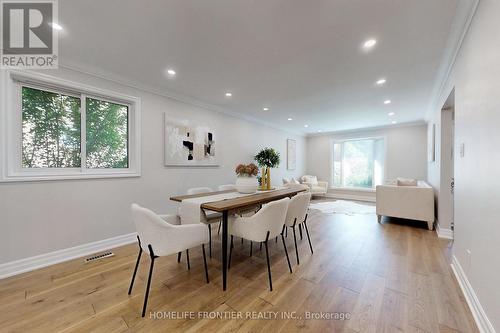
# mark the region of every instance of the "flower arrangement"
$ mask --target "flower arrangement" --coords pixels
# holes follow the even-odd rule
[[[259,170],[257,166],[253,163],[247,164],[249,165],[241,164],[237,165],[235,171],[238,176],[249,176],[249,177],[253,176],[257,176]]]

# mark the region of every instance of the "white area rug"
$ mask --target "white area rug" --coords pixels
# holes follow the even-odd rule
[[[375,206],[371,205],[362,204],[350,201],[338,200],[336,201],[330,201],[312,202],[309,207],[309,209],[319,210],[323,213],[330,214],[344,214],[348,215],[365,214],[375,214],[376,210]]]

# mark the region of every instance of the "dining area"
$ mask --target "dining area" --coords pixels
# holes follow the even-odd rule
[[[300,258],[298,242],[307,239],[310,254],[314,254],[307,221],[309,204],[311,200],[311,194],[306,186],[286,187],[266,189],[261,187],[252,189],[242,188],[232,184],[218,186],[217,191],[207,187],[189,188],[185,194],[171,196],[170,200],[178,204],[176,214],[160,215],[135,203],[131,205],[131,213],[137,232],[138,253],[128,292],[132,293],[143,253],[149,257],[149,267],[141,315],[145,316],[148,309],[148,301],[151,285],[154,278],[154,268],[155,260],[160,257],[175,256],[178,264],[185,260],[187,264],[187,270],[191,269],[189,251],[201,248],[203,267],[203,279],[205,283],[220,279],[222,292],[238,287],[231,284],[231,259],[235,251],[242,251],[245,243],[249,248],[249,253],[239,253],[250,258],[259,251],[265,259],[268,278],[268,292],[273,292],[272,265],[269,247],[271,242],[280,247],[278,255],[286,259],[289,273],[293,274],[294,265],[300,265]],[[221,268],[217,274],[209,273],[209,263]],[[288,241],[294,250],[289,253]],[[237,249],[236,242],[241,242],[242,246]]]

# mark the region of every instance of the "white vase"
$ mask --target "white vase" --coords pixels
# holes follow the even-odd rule
[[[245,194],[254,193],[258,190],[258,181],[256,176],[238,176],[236,180],[236,190],[240,193],[247,193]]]

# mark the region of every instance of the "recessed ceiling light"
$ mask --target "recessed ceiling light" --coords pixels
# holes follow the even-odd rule
[[[389,111],[388,116],[393,116],[396,114],[394,112],[390,112]]]
[[[386,104],[390,104],[393,102],[390,100],[386,100],[385,99],[384,104],[388,105]]]
[[[308,128],[310,126],[306,124],[306,125],[303,126],[306,128]]]
[[[386,83],[386,79],[382,78],[383,79],[379,79],[376,83],[378,85],[382,85]]]
[[[63,30],[63,27],[58,24],[54,22],[49,23],[49,25],[55,30]]]
[[[225,97],[232,97],[232,93],[230,92],[226,92],[225,95]]]
[[[363,48],[366,49],[370,49],[374,47],[376,45],[377,41],[374,39],[370,39],[366,41],[365,41],[363,45]]]
[[[397,124],[397,121],[392,121],[392,124]]]
[[[271,109],[268,107],[263,107],[263,111],[268,111]]]
[[[320,133],[323,131],[321,130],[316,131],[319,133]]]
[[[288,121],[292,121],[294,119],[292,118],[288,118]]]
[[[168,69],[167,72],[168,75],[173,77],[174,76],[176,75],[176,71],[172,69]]]

